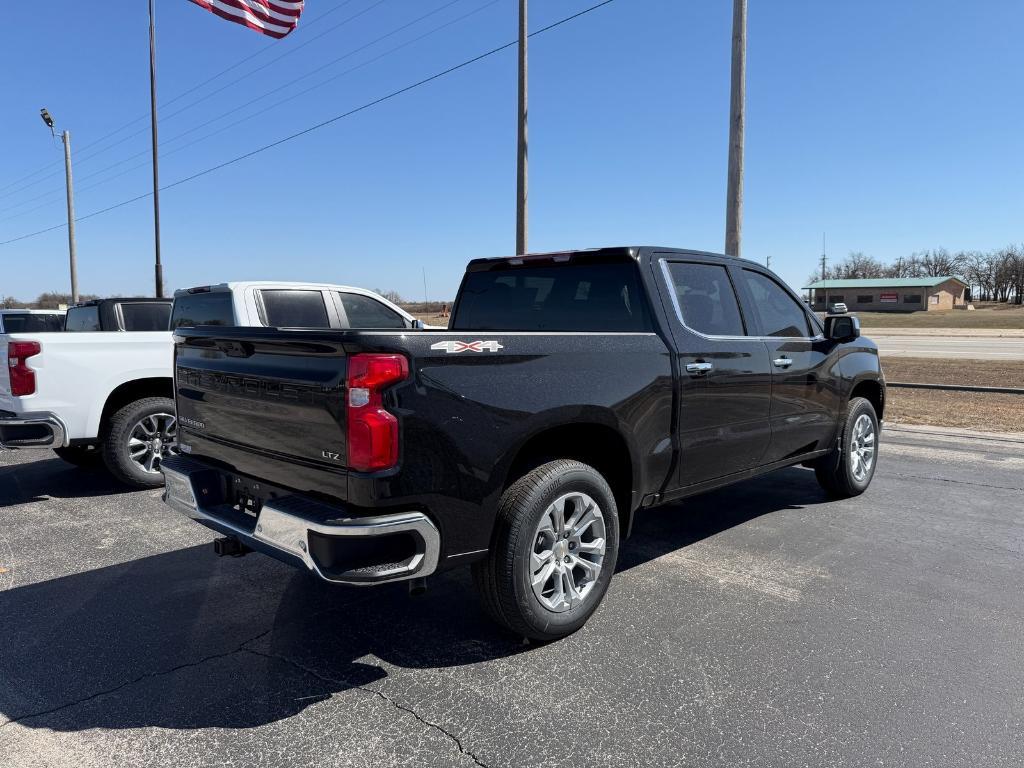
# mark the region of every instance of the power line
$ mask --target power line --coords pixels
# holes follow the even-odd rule
[[[228,160],[205,169],[161,187],[160,191],[168,190],[195,180],[284,144],[384,103],[404,94],[447,76],[517,45],[517,39],[478,55],[340,114]],[[530,38],[543,34],[610,4],[615,0],[604,0],[571,15],[563,18],[529,34]],[[76,218],[76,222],[86,220],[152,196],[152,192],[148,192]],[[40,235],[67,226],[59,224],[38,231],[0,242],[0,246],[6,245]]]
[[[228,130],[232,130],[241,124],[303,96],[344,76],[370,65],[464,20],[501,1],[491,0],[473,10],[440,25],[420,35],[315,84],[248,115],[224,127],[200,137],[167,153],[169,155],[204,141]],[[463,0],[454,0],[436,11],[421,17],[316,69],[290,81],[222,114],[183,132],[168,140],[165,144],[169,144],[193,132],[232,115],[239,111],[297,83],[377,43],[439,11]]]
[[[164,116],[160,121],[162,123],[186,111],[289,56],[326,35],[360,17],[386,2],[388,0],[377,0],[369,6],[309,39],[288,49],[280,55],[249,71],[243,75],[216,89],[192,101]],[[144,127],[78,160],[79,164],[84,161],[92,159],[150,130]],[[226,73],[235,67],[230,67]]]
[[[447,3],[402,25],[347,53],[273,89],[230,110],[184,131],[162,142],[162,146],[167,146],[211,124],[231,116],[240,110],[283,90],[378,43],[465,0],[450,0]],[[257,111],[231,125],[208,134],[169,152],[160,152],[161,157],[172,154],[232,128],[240,122],[247,121],[276,107],[300,97],[341,77],[379,60],[463,20],[500,1],[492,0],[470,12],[449,21],[423,34],[389,50],[357,66],[344,71],[307,89],[303,90],[277,102],[269,108]],[[98,176],[116,167],[141,157],[150,155],[152,149],[148,148],[81,177],[82,181]],[[0,214],[16,209],[24,205],[60,191],[63,188],[54,188],[35,197],[17,203],[0,210]],[[149,129],[143,129],[106,148],[102,152],[143,133]],[[321,36],[356,18],[357,14],[326,30]],[[0,195],[0,199],[24,190],[38,182],[26,186],[5,195]],[[77,160],[78,165],[87,160],[101,153],[95,153],[93,155]],[[160,124],[177,113],[173,113],[159,120]],[[380,4],[379,2],[362,11],[365,12]],[[119,173],[109,178],[117,178],[125,174]],[[136,164],[129,171],[142,166]],[[229,86],[238,82],[245,77],[232,82]],[[1,221],[22,215],[20,213]],[[303,44],[313,43],[314,38]],[[223,71],[228,72],[231,67]],[[275,59],[267,64],[274,63]],[[39,210],[37,207],[30,210]]]
[[[273,48],[272,46],[260,49],[237,61],[218,73],[203,80],[159,106],[165,107],[176,102],[222,76]],[[78,152],[82,152],[103,142],[129,127],[149,118],[149,112],[124,124],[118,128],[83,146]],[[312,20],[304,23],[297,29],[301,32],[307,30],[328,16],[352,4],[356,0],[347,0],[331,8],[317,16]],[[48,164],[20,178],[0,187],[0,192],[4,192],[11,187],[36,176],[49,168]],[[21,189],[27,189],[45,178],[50,178],[61,173],[54,173],[41,178]],[[290,49],[294,52],[314,40],[310,39]],[[92,153],[78,162],[93,156],[99,153]],[[327,31],[333,31],[340,24]],[[322,34],[313,39],[318,39]],[[116,146],[119,142],[110,146]],[[131,138],[138,134],[133,134]]]

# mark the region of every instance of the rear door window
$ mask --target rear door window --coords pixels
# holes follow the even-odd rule
[[[348,327],[355,329],[406,328],[406,323],[404,318],[380,302],[370,297],[359,294],[347,293],[338,294],[348,320]]]
[[[205,291],[178,295],[174,301],[170,325],[171,329],[182,327],[215,326],[231,327],[235,325],[233,309],[232,294],[227,291]]]
[[[457,308],[450,324],[451,330],[537,331],[648,332],[652,327],[636,264],[632,262],[607,262],[504,265],[484,271],[468,272],[464,279]]]
[[[760,334],[764,336],[779,337],[796,337],[807,338],[813,335],[810,330],[809,320],[801,304],[773,279],[761,273],[747,269],[743,269],[738,272],[746,286],[751,299],[750,311],[755,314],[759,321]]]
[[[165,331],[169,329],[169,325],[171,313],[171,304],[158,302],[123,303],[119,305],[124,328],[125,331]]]
[[[737,299],[726,268],[722,265],[680,262],[667,262],[666,266],[671,280],[681,321],[689,328],[707,336],[744,336],[744,327]]]
[[[83,332],[100,331],[101,329],[99,310],[99,306],[85,306],[81,307],[73,307],[67,311],[65,330],[72,332]]]
[[[323,293],[318,290],[261,290],[260,292],[267,325],[271,327],[324,329],[331,327]]]

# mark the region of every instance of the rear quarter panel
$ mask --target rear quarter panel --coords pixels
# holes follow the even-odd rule
[[[41,354],[29,359],[28,364],[36,373],[36,394],[23,397],[11,397],[6,375],[0,385],[0,408],[17,413],[32,411],[49,411],[57,414],[67,426],[69,439],[92,439],[97,437],[103,408],[109,394],[120,385],[142,378],[172,378],[172,342],[170,332],[107,333],[103,331],[59,334],[14,334],[6,336],[4,340],[38,341],[41,346]]]
[[[439,511],[448,556],[487,548],[498,500],[517,452],[528,440],[553,427],[571,424],[592,424],[610,427],[624,438],[631,456],[634,486],[641,493],[661,489],[673,459],[671,436],[673,393],[671,358],[663,341],[655,334],[518,333],[420,331],[400,335],[401,349],[412,353],[413,369],[410,380],[394,389],[394,411],[400,418],[403,442],[402,467],[390,480],[372,484],[360,483],[350,474],[349,501],[355,504],[378,504],[417,495],[430,488],[425,504]],[[396,334],[356,333],[361,349],[387,351]],[[499,350],[450,352],[444,348],[448,342],[494,341],[501,345]]]

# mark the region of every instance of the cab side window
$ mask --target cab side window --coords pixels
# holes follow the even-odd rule
[[[329,328],[330,324],[322,292],[318,290],[271,289],[260,291],[267,323],[271,327],[323,329]]]
[[[726,268],[722,265],[681,262],[667,262],[666,266],[671,279],[682,322],[691,329],[707,336],[744,336],[744,328],[736,296]]]
[[[807,315],[796,300],[774,280],[764,274],[743,268],[740,272],[752,301],[751,310],[758,316],[761,335],[775,337],[796,337],[807,338],[813,336]]]
[[[346,293],[338,293],[347,317],[349,327],[355,329],[405,328],[406,324],[404,318],[391,310],[383,304],[371,298],[360,294]]]

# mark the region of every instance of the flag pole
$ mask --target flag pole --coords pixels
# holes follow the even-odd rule
[[[163,277],[161,256],[159,185],[158,140],[156,87],[155,20],[154,0],[149,0],[150,85],[151,110],[152,158],[153,182],[154,228],[155,262],[155,297],[160,298],[164,297]]]

